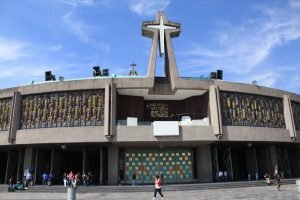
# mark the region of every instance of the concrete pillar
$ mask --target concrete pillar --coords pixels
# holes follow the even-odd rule
[[[84,147],[83,152],[83,156],[82,154],[83,158],[83,160],[82,158],[83,162],[82,165],[83,163],[82,168],[82,175],[84,171],[86,173],[87,173],[86,170],[87,155],[87,151]]]
[[[113,145],[110,145],[108,148],[108,184],[111,185],[117,185],[118,183],[118,175],[119,177],[118,168],[118,147]]]
[[[289,131],[290,136],[293,140],[294,139],[296,138],[296,131],[294,121],[293,115],[293,111],[291,105],[290,97],[287,95],[283,95],[283,104],[284,116],[286,127]]]
[[[28,168],[32,167],[33,162],[34,164],[35,158],[33,156],[33,149],[31,148],[26,148],[25,151],[24,155],[24,159],[23,168],[26,169],[30,169]]]
[[[14,92],[14,95],[12,99],[12,108],[10,120],[10,124],[9,133],[8,142],[13,143],[16,139],[16,134],[20,124],[19,125],[20,121],[18,120],[20,120],[22,100],[20,93],[21,92]]]
[[[270,155],[269,153],[270,159],[270,166],[271,164],[270,169],[271,167],[270,171],[271,170],[270,172],[271,176],[274,172],[274,166],[277,165],[278,165],[277,155],[276,151],[276,147],[275,145],[271,145],[269,148]]]
[[[110,109],[110,84],[108,81],[105,86],[105,94],[104,111],[104,135],[106,136],[110,135],[109,128],[110,130],[110,111],[109,113]]]
[[[35,165],[34,163],[35,168],[34,179],[33,180],[34,184],[36,184],[36,180],[38,176],[37,176],[38,158],[39,151],[37,150],[36,149],[35,156],[35,163],[34,161]]]
[[[177,81],[179,77],[178,72],[176,61],[172,44],[171,37],[171,33],[175,31],[177,32],[179,30],[175,30],[167,29],[169,30],[165,30],[165,40],[166,44],[165,49],[166,47],[165,56],[165,72],[166,76],[168,73],[169,77],[172,91],[176,89],[176,81]]]
[[[62,169],[61,163],[63,162],[61,154],[62,153],[58,150],[53,149],[52,166],[52,170],[51,168],[53,175],[54,173],[55,179],[58,182],[56,183],[62,184],[62,180],[61,178],[64,172]]]
[[[18,162],[17,175],[17,179],[15,180],[21,180],[22,181],[23,172],[20,176],[20,174],[19,171],[20,173],[21,161],[22,150],[20,148],[19,153]]]
[[[50,170],[53,174],[53,168],[54,170],[53,166],[54,162],[54,149],[52,147],[51,153],[51,157],[50,166]]]
[[[154,30],[156,31],[153,31],[152,42],[151,48],[149,61],[148,66],[147,77],[153,78],[153,88],[154,86],[154,80],[156,68],[157,53],[158,43],[158,30]]]
[[[210,115],[211,124],[213,127],[213,131],[216,136],[220,136],[223,134],[222,129],[222,122],[221,111],[219,101],[219,94],[218,87],[215,85],[210,85],[209,90],[209,97]]]
[[[116,86],[113,82],[111,85],[111,96],[110,103],[111,101],[110,116],[110,135],[116,135]]]
[[[196,149],[197,170],[198,180],[200,182],[212,182],[213,180],[212,165],[211,150],[210,145],[202,145]]]
[[[104,148],[100,147],[100,154],[99,152],[100,158],[99,157],[100,161],[100,167],[99,182],[101,186],[103,183],[103,149]]]
[[[9,160],[10,158],[10,151],[8,151],[7,159],[6,166],[5,180],[5,183],[8,183],[8,177],[9,179],[8,174]]]

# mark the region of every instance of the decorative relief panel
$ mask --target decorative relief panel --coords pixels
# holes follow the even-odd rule
[[[49,128],[56,127],[67,127],[90,126],[96,126],[103,125],[104,117],[104,90],[89,90],[87,91],[65,92],[52,93],[35,95],[28,96],[24,96],[22,100],[22,106],[21,129]]]
[[[260,127],[281,128],[285,128],[285,124],[283,110],[283,100],[278,98],[239,93],[229,92],[224,92],[220,91],[220,98],[222,117],[223,125],[236,126],[255,126]]]
[[[294,120],[296,130],[300,130],[300,103],[296,102],[291,101],[293,102],[291,102],[292,105],[292,109]]]
[[[9,130],[10,122],[10,117],[12,105],[12,99],[0,99],[0,131],[7,131]]]
[[[124,165],[125,173],[125,181],[132,181],[132,175],[135,171],[137,180],[144,183],[148,183],[153,181],[153,176],[160,175],[164,181],[173,182],[184,182],[193,179],[193,167],[192,160],[193,162],[192,149],[163,150],[145,149],[143,150],[130,150],[125,152],[125,167]]]

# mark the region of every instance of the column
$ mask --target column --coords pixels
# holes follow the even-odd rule
[[[200,182],[211,182],[213,181],[212,166],[211,150],[210,145],[202,145],[196,149],[197,170],[198,180]]]
[[[84,147],[83,152],[83,160],[82,158],[83,162],[82,165],[83,163],[82,168],[82,175],[84,171],[86,173],[87,173],[86,169],[87,155],[87,151]]]
[[[22,172],[21,177],[19,177],[20,175],[19,171],[20,173],[20,169],[21,163],[20,165],[21,159],[22,150],[20,148],[19,152],[18,163],[17,173],[16,177],[17,175],[16,180],[21,180],[21,181],[23,180],[19,178],[22,178],[23,174]]]
[[[104,108],[104,134],[105,136],[109,136],[110,134],[109,130],[110,128],[110,112],[109,114],[110,106],[110,84],[108,81],[105,86],[105,95],[104,99],[105,97]]]
[[[6,168],[5,181],[5,183],[8,183],[8,177],[9,179],[8,174],[9,160],[10,158],[10,151],[8,151],[7,159]]]
[[[26,148],[25,151],[24,156],[24,160],[23,167],[24,169],[28,169],[32,167],[32,164],[34,160],[33,153],[33,149],[31,148]]]
[[[115,135],[116,133],[116,86],[112,81],[111,88],[111,97],[110,102],[111,104],[110,113],[111,111],[110,116],[110,135]]]
[[[100,161],[100,167],[99,182],[101,186],[103,183],[103,149],[104,148],[100,147],[100,154],[99,152],[100,158],[99,157]]]
[[[50,170],[53,175],[53,171],[54,157],[54,150],[52,147],[51,154],[51,159],[50,163],[51,161],[50,166]]]
[[[38,157],[39,152],[40,151],[36,150],[35,155],[35,166],[34,164],[35,168],[34,178],[33,181],[35,185],[36,183],[37,175],[37,171]]]
[[[278,165],[277,155],[276,151],[276,147],[275,145],[271,145],[269,148],[270,155],[269,153],[270,159],[269,157],[270,161],[270,166],[271,164],[270,169],[271,167],[270,171],[271,170],[270,172],[271,176],[274,172],[274,166],[277,165]]]
[[[215,85],[210,85],[209,90],[209,96],[210,114],[211,124],[213,127],[213,131],[216,136],[222,136],[223,132],[222,131],[222,122],[221,111],[219,103],[219,94],[218,87]]]
[[[110,145],[108,148],[108,185],[117,185],[118,181],[118,147],[114,145]]]
[[[9,136],[8,139],[9,142],[12,143],[16,140],[16,134],[19,126],[19,122],[21,113],[20,114],[21,110],[22,100],[20,93],[21,92],[14,92],[14,95],[12,99],[12,108],[10,120]]]
[[[284,116],[286,127],[289,131],[290,137],[294,140],[296,137],[296,133],[294,121],[292,108],[291,105],[290,97],[287,95],[283,95],[283,104]]]

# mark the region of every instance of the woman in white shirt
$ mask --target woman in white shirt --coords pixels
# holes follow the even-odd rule
[[[156,175],[155,177],[154,175],[155,185],[155,190],[153,200],[155,200],[157,192],[159,193],[163,200],[164,200],[163,196],[164,197],[162,193],[161,192],[161,181],[158,175]]]

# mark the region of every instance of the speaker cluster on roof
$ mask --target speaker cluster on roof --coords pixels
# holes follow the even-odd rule
[[[101,73],[101,70],[99,66],[95,66],[94,68],[93,66],[93,75],[94,77],[101,76],[109,76],[109,69],[103,69]]]
[[[223,71],[221,70],[217,70],[217,72],[211,72],[210,75],[210,79],[217,79],[222,80],[223,78]]]
[[[51,71],[46,71],[45,74],[45,81],[53,81],[51,80],[55,81],[56,80],[55,75],[53,75]]]

